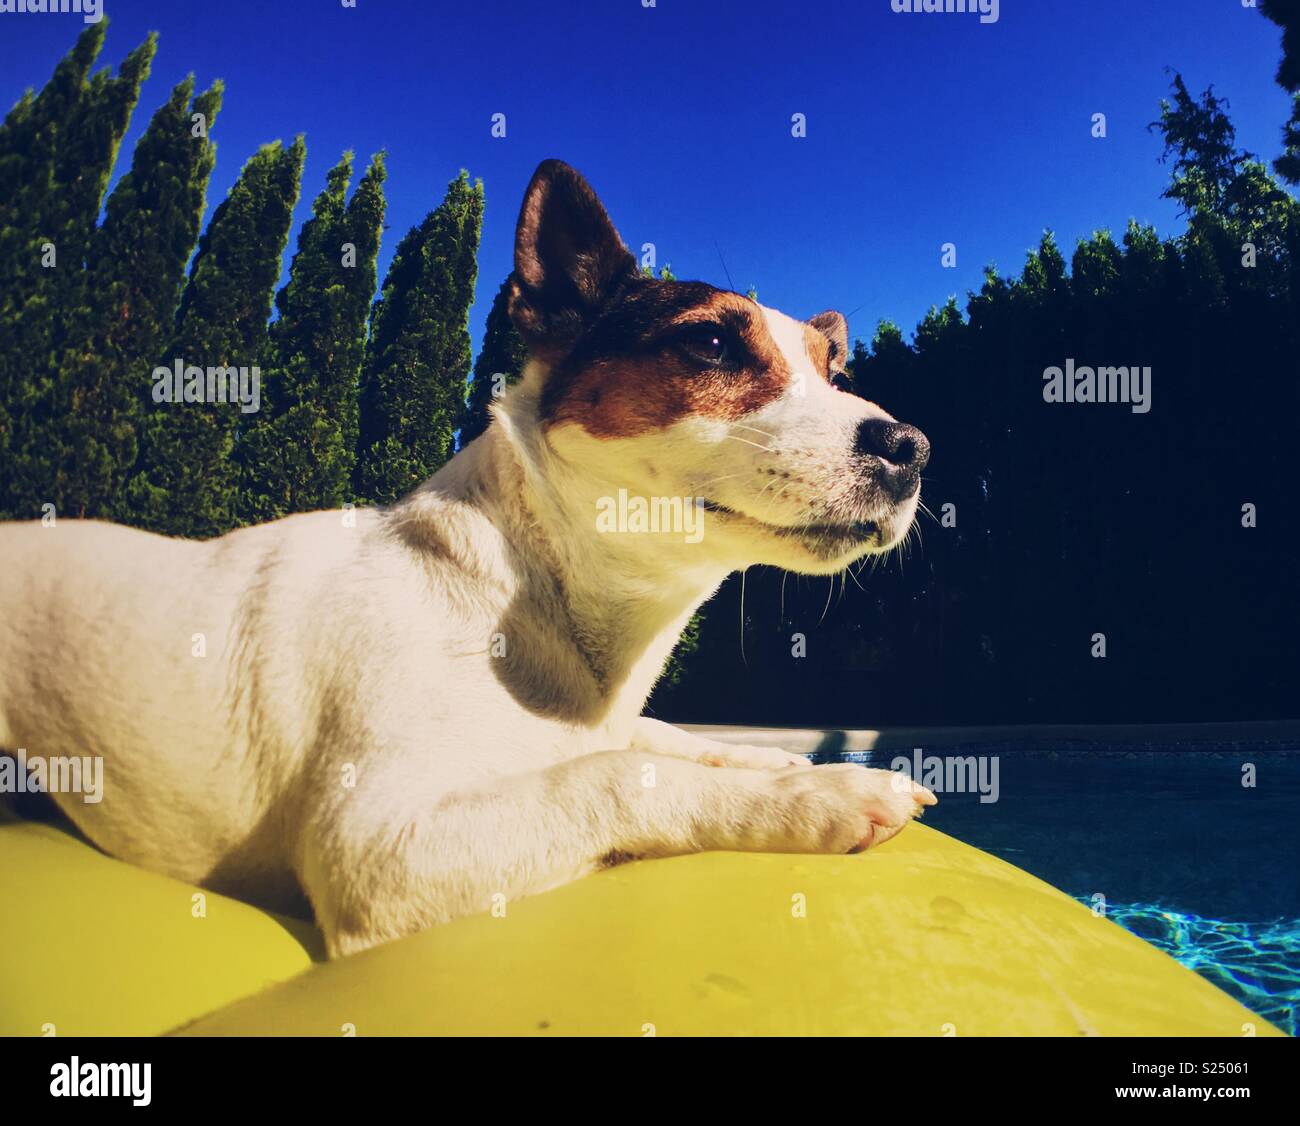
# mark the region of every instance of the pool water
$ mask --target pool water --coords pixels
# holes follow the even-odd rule
[[[1108,917],[1171,955],[1241,1001],[1246,1006],[1292,1035],[1297,1035],[1297,1014],[1300,1010],[1300,919],[1293,918],[1261,923],[1231,922],[1163,909],[1155,905],[1127,904],[1108,907]]]
[[[1124,746],[1074,743],[1042,748],[989,745],[925,749],[927,756],[997,756],[997,801],[981,804],[978,794],[946,793],[925,816],[927,824],[1019,866],[1091,906],[1100,894],[1108,917],[1168,953],[1291,1035],[1300,1033],[1300,745]],[[876,751],[832,756],[886,768],[905,751]],[[1254,786],[1243,786],[1244,768],[1254,764]]]

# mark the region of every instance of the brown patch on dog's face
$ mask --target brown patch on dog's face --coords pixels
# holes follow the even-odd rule
[[[549,373],[540,406],[544,424],[575,423],[599,438],[621,438],[664,428],[688,415],[734,421],[781,397],[791,381],[791,369],[768,330],[760,307],[751,299],[701,283],[640,279],[617,295],[571,352]],[[825,357],[830,346],[824,336],[810,329]]]

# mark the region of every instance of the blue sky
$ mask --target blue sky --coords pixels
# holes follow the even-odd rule
[[[389,218],[380,277],[401,234],[434,206],[460,167],[485,181],[487,209],[472,330],[477,348],[488,303],[511,264],[513,226],[522,191],[540,159],[560,156],[589,176],[633,250],[650,241],[678,276],[757,290],[762,301],[803,317],[832,306],[850,314],[853,334],[869,337],[877,319],[892,318],[909,332],[931,304],[979,286],[985,262],[1014,273],[1047,226],[1068,250],[1079,236],[1137,218],[1170,235],[1181,228],[1175,207],[1158,197],[1167,180],[1157,138],[1147,132],[1174,67],[1197,92],[1211,82],[1230,102],[1241,145],[1271,159],[1277,152],[1288,99],[1272,80],[1280,55],[1279,29],[1237,0],[1001,0],[999,22],[983,26],[975,15],[895,15],[888,0],[659,0],[647,10],[640,0],[361,0],[350,10],[335,0],[103,0],[112,24],[102,61],[116,64],[150,29],[160,32],[160,50],[118,164],[119,176],[150,113],[185,72],[226,81],[225,108],[212,134],[219,147],[208,210],[224,197],[245,159],[264,141],[306,133],[309,151],[299,223],[341,150],[389,150]],[[40,87],[82,26],[77,15],[0,14],[0,98],[8,107],[28,85]],[[958,269],[942,269],[939,248],[947,241],[958,245]],[[1107,113],[1109,138],[1091,138],[1091,114]],[[489,135],[494,113],[506,113],[506,139]],[[807,138],[791,137],[793,113],[806,114]]]

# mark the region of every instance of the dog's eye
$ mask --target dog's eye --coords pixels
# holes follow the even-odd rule
[[[719,325],[708,324],[695,326],[682,335],[679,342],[680,346],[692,359],[713,367],[722,367],[731,360],[731,350],[725,330]]]

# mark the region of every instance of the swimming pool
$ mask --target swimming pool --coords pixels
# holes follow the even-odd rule
[[[1109,918],[1161,948],[1293,1036],[1300,1032],[1300,744],[1125,745],[1072,742],[1033,748],[988,744],[926,748],[926,755],[946,760],[966,756],[996,761],[996,801],[981,802],[979,793],[942,793],[939,805],[926,813],[926,823],[1017,865],[1093,907],[1101,895]],[[889,750],[815,755],[815,761],[844,760],[884,767],[912,752]],[[1242,785],[1252,765],[1254,786]]]

